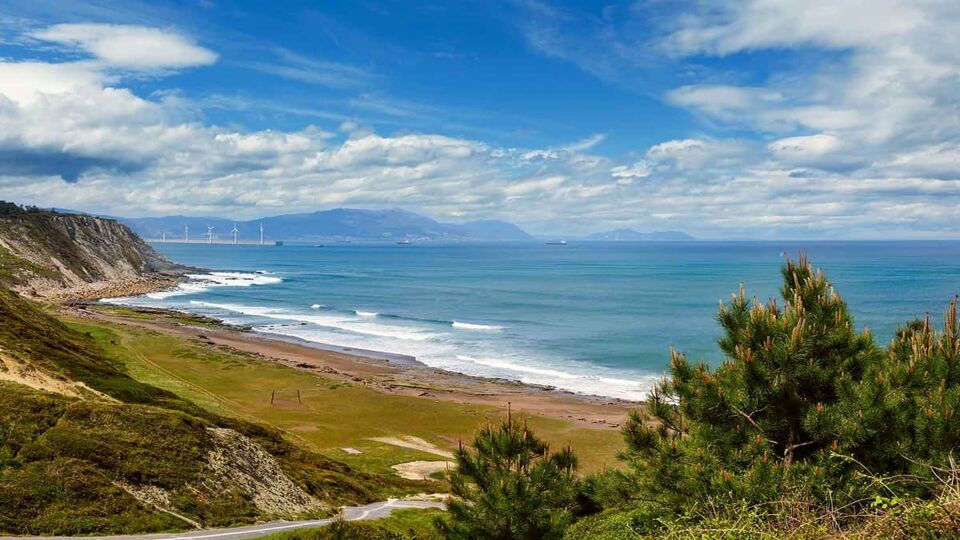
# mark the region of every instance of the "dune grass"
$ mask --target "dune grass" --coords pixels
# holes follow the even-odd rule
[[[324,454],[366,472],[391,472],[390,465],[413,460],[443,460],[441,456],[369,440],[376,437],[418,437],[446,450],[455,449],[458,439],[469,440],[478,427],[501,416],[504,411],[488,406],[451,403],[416,397],[389,395],[362,386],[287,367],[255,356],[155,332],[101,322],[67,320],[70,326],[92,337],[108,357],[124,365],[127,373],[137,380],[169,391],[214,413],[265,423],[280,429]],[[581,471],[590,472],[619,465],[615,456],[622,448],[622,438],[618,431],[585,428],[566,421],[530,415],[526,421],[553,446],[571,446],[581,457]],[[360,450],[361,454],[350,454],[341,449],[348,447]]]

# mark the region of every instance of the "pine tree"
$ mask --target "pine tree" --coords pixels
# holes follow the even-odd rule
[[[917,477],[931,476],[931,467],[948,467],[954,451],[960,448],[960,353],[960,325],[957,318],[957,299],[945,311],[942,331],[936,331],[929,316],[912,322],[898,330],[887,351],[884,361],[875,365],[857,384],[847,387],[842,406],[825,418],[824,427],[839,434],[838,450],[851,455],[870,470],[893,474],[908,472]]]
[[[452,493],[457,497],[448,504],[449,520],[438,520],[437,526],[446,538],[461,540],[480,540],[547,539],[560,538],[572,521],[575,507],[577,481],[573,475],[578,460],[569,448],[557,453],[550,453],[548,446],[523,425],[517,423],[509,416],[498,425],[485,427],[476,435],[472,450],[461,446],[456,455],[457,471],[451,475]]]
[[[849,393],[845,388],[858,383],[866,371],[879,362],[881,355],[868,332],[857,333],[846,305],[821,272],[815,271],[804,256],[795,262],[788,260],[783,268],[782,307],[773,299],[766,303],[748,299],[742,287],[728,305],[721,304],[718,318],[725,335],[718,341],[726,359],[715,371],[702,362],[693,365],[681,354],[673,352],[669,379],[659,385],[642,411],[633,414],[625,429],[628,448],[626,455],[637,472],[646,497],[681,506],[696,498],[724,494],[757,498],[776,495],[780,478],[790,473],[790,465],[821,456],[835,445],[835,430],[817,419],[839,406],[840,397]],[[809,477],[825,471],[813,467],[802,473]]]

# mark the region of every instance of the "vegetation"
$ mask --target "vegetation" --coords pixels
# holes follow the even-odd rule
[[[26,291],[36,288],[44,289],[54,285],[75,286],[87,282],[106,281],[119,275],[131,278],[141,276],[143,272],[163,270],[175,266],[156,252],[126,227],[113,220],[78,214],[66,214],[34,207],[23,207],[0,200],[0,242],[3,248],[0,252],[0,285]]]
[[[206,455],[214,443],[209,427],[230,428],[259,444],[276,459],[285,474],[314,498],[334,505],[363,503],[417,488],[417,482],[359,472],[346,465],[289,442],[280,430],[246,420],[223,416],[170,392],[130,377],[122,360],[104,353],[95,337],[65,326],[35,305],[0,287],[0,373],[12,371],[79,388],[84,400],[35,389],[12,382],[0,382],[0,532],[18,534],[112,534],[156,531],[184,528],[188,523],[168,511],[206,525],[230,525],[267,517],[252,504],[251,498],[228,479],[210,483],[212,471],[207,466]],[[137,500],[124,486],[144,486],[165,490],[164,511]]]
[[[453,498],[448,505],[449,519],[437,521],[438,528],[446,538],[462,540],[483,539],[558,539],[573,521],[576,504],[576,481],[573,475],[578,460],[569,448],[550,454],[548,445],[536,437],[526,426],[515,422],[508,416],[507,420],[481,429],[473,442],[473,449],[460,448],[456,454],[457,468],[451,479]]]
[[[92,321],[67,319],[68,325],[93,340],[105,357],[118,364],[134,379],[168,391],[217,415],[252,421],[277,428],[299,444],[366,473],[394,475],[391,465],[412,461],[433,461],[449,459],[435,454],[385,443],[373,438],[414,436],[423,439],[444,451],[456,451],[456,441],[468,437],[481,426],[497,421],[505,412],[495,407],[445,402],[422,398],[387,394],[360,384],[330,378],[324,374],[290,368],[254,355],[209,345],[200,340],[188,340],[125,326]],[[617,466],[617,455],[624,447],[622,436],[615,431],[586,428],[562,420],[536,416],[515,415],[553,446],[570,446],[581,456],[580,471],[590,473]],[[347,454],[342,448],[358,449],[360,454]],[[271,405],[271,394],[276,391],[276,401]],[[439,482],[432,490],[446,488]]]
[[[480,430],[472,448],[458,451],[449,516],[437,528],[447,538],[527,539],[564,537],[569,539],[688,538],[707,539],[960,538],[960,471],[952,456],[960,441],[960,334],[956,300],[946,310],[942,330],[936,332],[929,318],[907,323],[887,348],[879,347],[868,332],[857,332],[846,305],[824,276],[803,258],[783,266],[783,303],[750,301],[742,288],[717,315],[724,333],[719,343],[726,360],[717,367],[691,362],[674,351],[669,375],[624,427],[628,471],[611,471],[576,480],[571,474],[576,458],[568,451],[554,455],[527,429],[510,421]]]
[[[78,398],[0,381],[0,532],[19,534],[117,534],[183,528],[183,517],[210,525],[230,525],[265,517],[240,490],[228,489],[211,498],[194,488],[205,483],[204,457],[214,443],[209,428],[232,428],[275,456],[285,474],[314,498],[336,504],[360,503],[429,486],[388,476],[391,465],[405,461],[441,459],[433,453],[371,440],[376,437],[420,437],[442,449],[482,424],[471,446],[456,450],[457,469],[447,481],[455,496],[446,514],[407,512],[371,524],[338,523],[328,528],[277,534],[275,540],[358,538],[618,539],[623,538],[960,538],[960,471],[953,452],[960,446],[960,334],[956,300],[947,307],[940,330],[929,317],[905,324],[886,348],[856,327],[846,305],[823,274],[802,258],[784,265],[781,302],[750,300],[742,288],[718,313],[724,362],[714,368],[673,351],[669,375],[625,425],[621,441],[607,433],[540,417],[502,418],[496,409],[384,394],[360,385],[268,362],[254,355],[138,329],[87,320],[59,320],[0,287],[0,374],[16,369],[74,386]],[[166,491],[170,508],[162,512],[132,496],[127,486],[152,486]],[[623,448],[623,468],[608,468],[610,455]],[[589,476],[577,476],[576,450]],[[204,325],[213,322],[186,317],[177,323]],[[566,448],[552,454],[546,441]],[[114,315],[137,318],[118,307]],[[0,275],[7,270],[0,250]]]
[[[692,364],[681,354],[673,353],[670,374],[624,428],[628,450],[623,455],[633,472],[595,479],[594,501],[608,510],[581,522],[567,532],[568,538],[715,538],[940,537],[960,535],[960,491],[952,453],[960,441],[960,421],[955,413],[960,405],[960,335],[954,302],[947,310],[942,332],[934,331],[929,319],[908,323],[886,349],[877,346],[869,332],[857,332],[846,306],[823,275],[802,258],[784,265],[783,305],[748,300],[742,289],[717,315],[724,332],[719,344],[727,359],[715,370],[703,363]]]

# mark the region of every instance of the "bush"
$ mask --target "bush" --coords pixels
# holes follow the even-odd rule
[[[114,485],[93,465],[74,459],[59,458],[49,461],[30,463],[18,469],[4,471],[0,476],[0,532],[22,535],[45,535],[116,534],[139,532],[144,530],[157,531],[180,528],[184,525],[179,519],[147,509],[130,495]]]
[[[869,332],[857,332],[846,305],[823,274],[803,258],[787,262],[783,269],[782,304],[748,299],[742,287],[727,305],[722,304],[717,318],[724,332],[719,344],[726,358],[715,370],[703,363],[692,364],[681,354],[673,351],[669,377],[656,387],[643,409],[632,414],[624,429],[628,449],[623,455],[634,471],[633,483],[619,507],[576,526],[587,537],[623,534],[709,538],[788,536],[819,538],[834,532],[863,530],[864,524],[894,523],[915,531],[947,531],[917,518],[929,508],[926,501],[955,492],[941,481],[945,471],[956,471],[951,456],[960,441],[960,327],[957,322],[956,301],[947,309],[942,332],[934,330],[929,319],[911,322],[900,330],[888,349],[878,348]],[[939,516],[952,519],[942,504]],[[875,507],[876,500],[888,506]]]
[[[576,456],[568,449],[551,454],[547,445],[524,426],[517,424],[509,417],[497,426],[487,426],[480,431],[473,442],[473,450],[461,447],[456,455],[457,467],[451,478],[452,493],[460,499],[453,499],[448,503],[449,521],[438,520],[437,526],[446,538],[467,540],[480,538],[503,539],[538,539],[561,538],[564,531],[573,521],[577,497],[577,483],[573,475],[576,465]]]
[[[205,422],[178,412],[145,406],[87,401],[72,403],[58,424],[46,432],[22,452],[24,461],[32,461],[68,457],[84,460],[110,473],[113,480],[121,480],[135,485],[148,484],[166,488],[174,488],[195,480],[201,471],[210,442]]]

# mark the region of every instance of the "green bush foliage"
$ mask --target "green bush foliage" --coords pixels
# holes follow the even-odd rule
[[[451,476],[452,493],[458,497],[448,504],[449,520],[437,521],[438,527],[447,539],[540,539],[561,538],[565,529],[573,522],[576,505],[576,480],[573,475],[577,462],[575,455],[568,448],[555,454],[525,426],[515,422],[509,417],[498,425],[485,427],[475,436],[472,449],[461,447],[456,454],[457,470]]]
[[[99,533],[106,534],[121,534],[182,528],[183,522],[171,516],[147,508],[121,489],[112,484],[97,467],[87,462],[69,458],[57,458],[52,460],[35,462],[4,471],[0,476],[0,532],[22,535],[75,535]]]
[[[783,266],[782,302],[749,300],[742,287],[717,313],[724,334],[718,343],[726,358],[716,369],[673,351],[669,375],[623,428],[628,448],[623,457],[633,470],[631,481],[610,478],[593,481],[613,485],[626,496],[617,504],[604,503],[613,509],[576,525],[577,538],[631,538],[661,535],[702,538],[781,537],[823,538],[835,533],[863,530],[869,523],[889,523],[896,513],[895,526],[938,537],[956,530],[960,517],[948,510],[958,497],[951,479],[957,477],[952,455],[960,442],[960,339],[955,300],[947,309],[942,330],[936,332],[929,318],[904,325],[888,348],[879,347],[867,331],[858,332],[846,305],[822,273],[802,257]],[[930,508],[928,502],[946,496],[951,503],[936,506],[940,520],[919,518]]]

